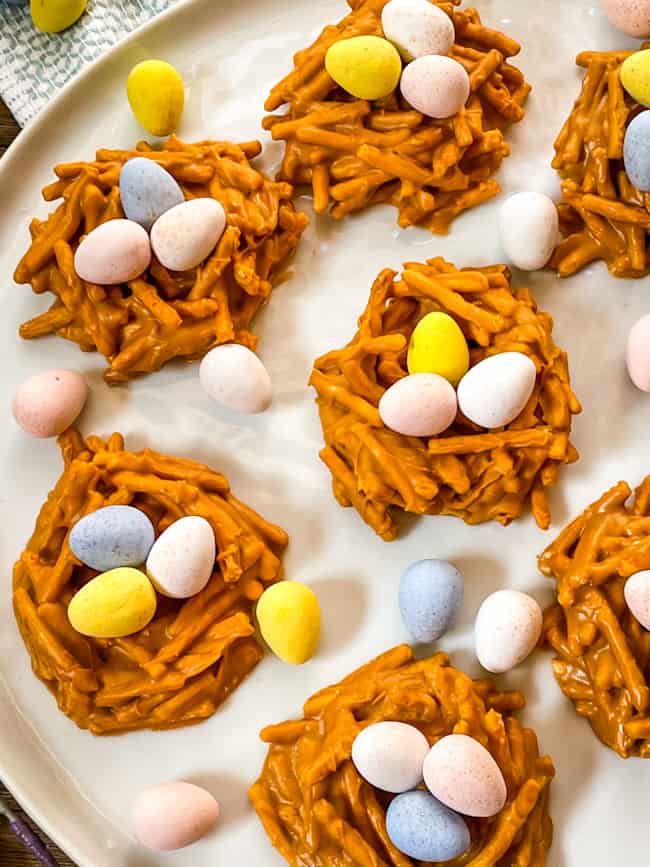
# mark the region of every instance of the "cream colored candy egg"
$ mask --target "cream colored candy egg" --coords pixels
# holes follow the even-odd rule
[[[517,352],[506,352],[487,357],[471,368],[459,383],[457,391],[459,408],[468,419],[484,429],[495,429],[505,426],[518,417],[525,407],[534,390],[537,374],[535,364],[527,355]]]
[[[124,637],[138,632],[150,623],[155,614],[157,602],[155,591],[147,576],[139,570],[129,567],[119,567],[99,575],[83,586],[72,599],[68,608],[68,618],[74,629],[83,635],[98,638],[115,638]]]
[[[85,378],[76,371],[61,369],[54,369],[35,374],[20,385],[16,391],[12,403],[12,410],[15,420],[26,433],[38,438],[56,437],[71,426],[82,411],[88,395],[88,387]]]
[[[201,787],[182,781],[171,781],[149,786],[142,791],[135,803],[133,811],[133,824],[136,835],[143,846],[155,851],[169,851],[181,849],[198,841],[213,829],[218,819],[220,811],[219,804],[211,794]]]
[[[542,193],[534,192],[521,192],[509,196],[500,207],[499,216],[499,224],[502,246],[511,263],[522,270],[531,271],[542,269],[548,262],[557,244],[559,236],[559,219],[557,209],[552,199]]]
[[[396,46],[404,61],[408,62],[425,55],[446,55],[452,47],[455,37],[454,26],[449,16],[430,0],[390,0],[383,8],[381,18],[385,37]]]
[[[352,745],[351,758],[358,772],[370,784],[384,791],[395,793],[401,793],[414,788],[422,781],[422,764],[429,751],[429,744],[425,736],[414,726],[402,722],[392,721],[383,721],[366,726],[356,737]]]
[[[629,332],[626,349],[626,360],[627,368],[630,378],[636,387],[645,392],[650,392],[650,314],[646,314],[637,321]]]
[[[269,374],[258,356],[245,346],[233,343],[214,347],[202,360],[199,371],[200,382],[206,393],[214,400],[236,411],[246,413],[257,413],[265,411],[272,403],[272,384]]]
[[[281,659],[289,664],[300,665],[309,660],[317,650],[320,638],[321,615],[319,602],[314,592],[307,586],[295,581],[281,581],[266,589],[257,603],[256,615],[261,634],[272,651]]]
[[[171,64],[161,60],[151,59],[137,64],[131,71],[127,80],[127,97],[134,115],[143,128],[154,135],[161,136],[168,135],[175,131],[180,121],[184,105],[184,84],[181,75]]]
[[[468,370],[470,359],[468,346],[464,334],[455,320],[445,312],[435,311],[424,316],[417,324],[411,336],[408,349],[407,362],[409,373],[434,373],[447,379],[454,387]]]
[[[624,33],[637,38],[646,38],[650,36],[650,0],[601,0],[602,8],[612,24]]]
[[[493,673],[503,673],[517,666],[527,658],[538,643],[542,628],[542,611],[536,600],[524,593],[509,589],[495,592],[486,598],[479,609],[475,623],[475,644],[477,657],[483,668]]]
[[[437,119],[444,119],[456,114],[465,106],[470,94],[470,82],[468,74],[462,65],[452,58],[438,55],[421,56],[405,67],[401,80],[401,91],[404,98],[413,108],[427,116]]]
[[[386,427],[400,434],[419,437],[431,437],[440,434],[452,424],[457,414],[457,399],[453,386],[444,378],[436,374],[428,373],[415,373],[399,380],[386,390],[379,402],[379,414]]]
[[[203,262],[214,249],[224,232],[226,225],[226,214],[221,203],[211,198],[196,198],[181,203],[168,210],[157,219],[151,230],[151,244],[154,253],[159,262],[171,271],[181,272],[194,268]]]
[[[325,67],[327,72],[336,83],[350,94],[360,99],[377,100],[389,95],[397,88],[402,70],[402,63],[398,51],[388,40],[372,35],[364,35],[340,40],[331,45],[325,56]]]
[[[635,573],[627,579],[624,588],[624,596],[626,603],[632,614],[635,618],[646,630],[650,630],[650,570],[646,570]]]
[[[165,596],[181,599],[188,598],[197,594],[207,585],[215,568],[216,548],[214,532],[209,522],[201,516],[186,516],[174,522],[158,537],[150,551],[146,563],[146,570],[150,580],[158,591]]]
[[[113,285],[127,282],[142,275],[150,265],[151,251],[149,236],[145,229],[137,223],[124,219],[115,219],[99,225],[84,238],[77,248],[74,258],[75,271],[80,278],[88,282],[103,285]]]

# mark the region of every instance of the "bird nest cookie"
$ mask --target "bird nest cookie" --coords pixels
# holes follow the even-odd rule
[[[623,88],[620,78],[621,65],[633,52],[617,51],[603,52],[587,51],[578,55],[577,64],[585,69],[582,90],[555,143],[555,157],[552,164],[562,178],[562,199],[559,205],[560,225],[563,237],[549,264],[562,277],[570,276],[593,261],[603,260],[612,274],[618,277],[642,277],[650,270],[650,197],[636,188],[629,179],[623,164],[623,146],[627,125],[642,108]]]
[[[630,575],[650,568],[650,475],[634,493],[625,482],[620,482],[578,516],[540,556],[539,565],[542,573],[557,581],[557,602],[545,613],[544,634],[546,641],[556,654],[553,664],[554,674],[562,690],[573,702],[578,713],[586,718],[601,741],[623,757],[635,756],[650,757],[650,635],[633,616],[625,602],[624,587]]]
[[[369,867],[409,867],[418,863],[396,850],[386,831],[386,810],[393,796],[374,788],[359,775],[350,757],[355,736],[368,725],[385,720],[406,722],[418,728],[431,744],[452,733],[471,736],[488,749],[499,766],[507,786],[507,801],[500,813],[488,819],[467,819],[471,835],[471,849],[445,865],[520,865],[526,867],[545,864],[552,837],[552,823],[548,813],[549,786],[555,772],[551,758],[540,756],[535,732],[522,727],[513,713],[526,703],[521,692],[499,692],[489,680],[474,681],[451,666],[444,652],[416,662],[409,646],[398,646],[368,663],[338,683],[315,694],[304,704],[304,717],[265,728],[260,735],[270,746],[261,776],[250,790],[250,798],[271,840],[289,864],[310,867],[352,863]]]
[[[90,436],[86,442],[71,428],[59,438],[65,470],[40,511],[33,534],[14,569],[14,612],[35,673],[54,694],[60,709],[82,728],[90,729],[94,734],[111,734],[136,729],[178,727],[208,718],[256,665],[263,653],[252,622],[252,607],[267,585],[282,578],[281,554],[289,540],[284,531],[268,522],[234,497],[224,476],[206,466],[147,450],[137,453],[125,450],[122,435],[114,434],[106,441]],[[150,519],[158,536],[172,523],[187,514],[205,517],[215,532],[217,555],[215,570],[205,589],[187,601],[158,596],[156,617],[141,632],[120,639],[93,639],[77,633],[68,620],[67,607],[73,595],[98,573],[76,560],[68,545],[69,530],[82,516],[108,505],[130,505],[142,510]]]
[[[386,202],[397,206],[399,226],[422,225],[437,233],[446,233],[457,215],[495,196],[501,188],[492,177],[509,151],[503,131],[524,117],[523,106],[530,89],[522,74],[506,60],[520,51],[520,45],[502,33],[484,26],[476,9],[456,10],[460,0],[436,3],[452,19],[457,37],[449,55],[468,71],[472,93],[463,111],[446,120],[434,120],[412,109],[397,90],[384,99],[372,102],[352,97],[338,87],[325,69],[325,56],[330,46],[340,40],[363,35],[384,36],[380,13],[388,0],[347,0],[352,11],[336,25],[326,27],[314,43],[294,56],[294,70],[272,89],[264,107],[271,113],[288,104],[286,112],[265,117],[263,124],[276,140],[286,141],[279,178],[296,185],[312,185],[314,209],[338,219],[375,203]]]
[[[539,311],[528,288],[513,289],[506,266],[459,270],[438,257],[423,264],[407,263],[399,280],[393,270],[383,270],[372,287],[369,302],[360,319],[356,335],[350,343],[317,359],[309,382],[315,387],[326,446],[319,454],[333,476],[333,492],[341,506],[354,506],[364,520],[385,540],[393,540],[398,532],[395,512],[455,515],[471,525],[493,519],[505,525],[519,516],[529,501],[538,526],[546,529],[551,523],[545,488],[556,482],[559,466],[576,461],[579,455],[570,441],[571,417],[581,409],[570,387],[567,357],[552,341],[552,317]],[[469,343],[471,366],[491,355],[513,350],[529,355],[538,370],[535,386],[524,411],[507,427],[489,432],[476,426],[459,413],[451,427],[441,435],[428,439],[404,436],[385,427],[376,408],[385,390],[407,374],[407,345],[418,322],[431,311],[444,311],[455,319]]]
[[[98,149],[95,162],[74,162],[55,167],[58,180],[43,189],[45,201],[64,199],[45,221],[34,219],[29,226],[33,241],[14,272],[16,283],[30,283],[35,293],[52,292],[56,299],[48,311],[21,325],[20,336],[29,339],[53,333],[78,343],[82,350],[102,352],[110,365],[104,375],[109,384],[125,381],[134,375],[158,370],[172,358],[198,359],[217,344],[234,341],[255,349],[258,340],[251,330],[251,320],[269,297],[308,222],[305,215],[295,211],[291,201],[293,190],[288,183],[270,181],[249,163],[261,151],[259,142],[236,144],[206,141],[189,145],[172,136],[160,151],[141,141],[135,151]],[[124,216],[120,201],[119,178],[123,163],[136,156],[152,159],[175,177],[187,199],[211,197],[223,204],[227,219],[226,229],[213,252],[198,267],[185,272],[171,272],[154,258],[147,272],[123,285],[101,286],[80,279],[74,269],[74,253],[82,238],[102,223]]]

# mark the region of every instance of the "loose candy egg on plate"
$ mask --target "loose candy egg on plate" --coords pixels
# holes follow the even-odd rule
[[[552,199],[542,193],[534,192],[519,192],[508,197],[500,207],[499,218],[500,234],[503,248],[511,263],[522,270],[531,271],[542,269],[548,262],[558,241],[559,235],[559,219],[557,209]]]
[[[542,629],[542,611],[535,599],[519,591],[507,589],[495,592],[485,599],[479,609],[475,623],[475,643],[477,658],[484,668],[493,673],[501,673],[511,670],[526,659],[538,643]]]
[[[404,624],[415,641],[425,643],[436,641],[445,634],[453,623],[462,604],[463,594],[463,578],[459,571],[448,561],[434,559],[425,559],[411,564],[401,576],[399,588],[399,606]]]
[[[384,791],[395,793],[405,792],[416,787],[422,781],[422,768],[424,760],[429,751],[429,745],[425,736],[415,727],[402,722],[392,721],[382,721],[368,726],[358,734],[353,742],[351,756],[357,771],[370,784]]]
[[[87,0],[31,0],[30,7],[31,16],[35,27],[39,30],[46,33],[58,33],[68,28],[78,20],[86,9]],[[10,5],[19,5],[13,3]]]
[[[385,39],[372,35],[363,35],[337,41],[330,46],[325,57],[325,67],[327,72],[334,81],[347,92],[360,99],[375,100],[383,98],[392,93],[398,85],[402,71],[402,63],[399,53],[392,43]]]
[[[646,49],[634,53],[623,62],[620,72],[621,83],[625,89],[638,103],[646,108],[650,107],[650,49]]]
[[[645,392],[650,392],[650,314],[646,314],[637,321],[629,332],[626,349],[626,360],[627,368],[630,378],[636,387]]]
[[[269,374],[258,356],[245,346],[233,343],[214,347],[202,360],[199,371],[200,382],[206,393],[214,400],[236,411],[246,413],[257,413],[265,411],[272,403],[272,384]]]
[[[39,438],[45,438],[57,436],[70,427],[82,411],[88,395],[88,386],[84,377],[76,371],[61,369],[54,369],[35,374],[21,384],[15,392],[12,403],[12,412],[16,421],[23,430],[30,435]]]
[[[226,214],[220,202],[208,197],[188,200],[169,209],[156,220],[151,229],[151,245],[156,256],[160,263],[170,270],[180,272],[194,268],[203,262],[214,249],[223,234],[226,224]]]
[[[437,435],[447,429],[453,422],[457,413],[457,403],[456,394],[450,383],[442,377],[432,373],[416,373],[400,379],[386,390],[379,402],[379,413],[382,420],[389,429],[406,436],[429,437]]]
[[[123,566],[137,566],[144,563],[154,543],[155,535],[154,527],[146,514],[139,509],[126,505],[113,505],[101,508],[82,517],[72,528],[68,541],[71,551],[78,560],[93,569],[104,572]]]
[[[459,408],[468,419],[483,428],[492,429],[503,427],[511,422],[520,415],[533,392],[537,376],[535,364],[527,355],[517,352],[504,352],[486,358],[471,368],[459,383],[457,391]]]
[[[449,16],[429,0],[390,0],[382,9],[381,20],[385,37],[397,48],[404,61],[409,62],[424,55],[446,55],[452,47],[455,37],[454,26]]]
[[[602,8],[612,24],[624,33],[637,38],[646,38],[650,36],[650,0],[601,0]]]
[[[644,111],[633,119],[627,127],[624,140],[624,164],[625,170],[632,184],[644,193],[650,191],[650,111]]]
[[[168,135],[175,131],[180,121],[184,105],[184,84],[181,75],[171,64],[161,60],[151,59],[137,64],[131,71],[127,80],[127,97],[134,115],[143,128],[154,135],[161,136]]]
[[[150,551],[146,561],[146,571],[154,587],[162,594],[169,597],[183,599],[196,595],[207,585],[214,571],[216,554],[216,545],[214,532],[209,522],[201,516],[192,515],[181,518],[173,523],[158,537]]]
[[[75,253],[74,260],[75,271],[81,279],[101,285],[112,285],[130,281],[142,275],[151,262],[151,248],[148,234],[138,223],[125,219],[114,219],[102,224],[93,229],[80,243]]]
[[[212,830],[218,820],[220,811],[219,804],[211,794],[201,787],[182,781],[169,781],[146,787],[137,798],[133,810],[133,822],[136,835],[141,844],[154,851],[171,851],[180,849],[195,843]]]
[[[408,349],[407,364],[409,373],[433,373],[443,377],[455,386],[469,368],[470,357],[467,342],[463,333],[456,321],[445,312],[435,311],[424,316],[417,324],[411,336]]]
[[[129,567],[121,567],[100,574],[83,586],[73,597],[68,608],[68,618],[74,629],[83,635],[98,638],[115,638],[124,637],[138,632],[150,623],[156,611],[157,602],[155,590],[146,575],[139,570]]]
[[[153,160],[142,157],[136,157],[127,161],[122,167],[119,180],[120,200],[126,217],[142,226],[145,230],[149,230],[157,219],[173,207],[185,201],[183,191],[173,176]]]
[[[419,861],[430,862],[448,861],[457,857],[469,848],[471,841],[469,829],[464,819],[435,798],[428,792],[421,790],[413,790],[396,796],[391,802],[386,813],[386,830],[391,841],[399,851]]]
[[[285,662],[296,665],[304,664],[316,653],[320,638],[321,614],[317,596],[308,586],[295,581],[282,581],[267,588],[257,603],[256,615],[261,634],[272,651]]]
[[[426,786],[435,797],[450,809],[469,817],[488,817],[496,815],[505,805],[507,794],[506,784],[500,769],[490,753],[476,740],[469,736],[461,734],[454,734],[443,737],[435,743],[424,760],[423,773]]]
[[[401,79],[401,91],[404,98],[413,108],[430,117],[437,119],[447,118],[459,112],[468,100],[470,93],[470,82],[468,74],[462,65],[452,58],[438,55],[421,56],[405,67]]]
[[[624,588],[624,596],[626,603],[632,614],[635,618],[646,630],[650,630],[650,570],[645,570],[636,573],[629,577],[626,582]]]

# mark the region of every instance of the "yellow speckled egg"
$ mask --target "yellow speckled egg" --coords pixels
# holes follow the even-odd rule
[[[34,25],[38,30],[48,33],[55,33],[66,29],[76,22],[86,9],[87,0],[30,0],[30,11]]]
[[[304,663],[314,655],[319,644],[321,615],[318,599],[310,588],[298,582],[292,581],[283,581],[269,587],[260,597],[257,607],[257,620],[262,636],[273,652],[285,662],[296,665]]]
[[[103,573],[94,578],[78,591],[72,599],[68,608],[68,619],[75,630],[84,635],[97,638],[116,638],[130,635],[139,631],[149,624],[155,614],[157,602],[156,593],[148,577],[138,569],[127,567],[120,567]]]
[[[635,53],[628,57],[622,65],[620,75],[622,84],[626,91],[640,104],[645,107],[650,107],[650,48]]]
[[[394,91],[398,84],[402,71],[402,62],[398,51],[389,41],[377,36],[365,35],[338,41],[331,45],[326,54],[325,65],[327,72],[337,84],[353,96],[361,99],[376,100],[386,97]]]
[[[176,69],[168,63],[160,60],[147,60],[136,65],[130,72],[127,82],[127,95],[132,110],[139,123],[150,133],[161,136],[170,134],[175,131],[180,121],[184,105],[184,85],[182,77]]]
[[[455,386],[469,369],[469,350],[464,334],[455,320],[446,313],[436,311],[428,314],[419,321],[412,334],[408,350],[407,362],[409,373],[434,373],[446,379]]]

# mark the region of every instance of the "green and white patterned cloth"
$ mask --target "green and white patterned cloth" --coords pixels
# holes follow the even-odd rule
[[[0,94],[21,126],[25,125],[71,77],[78,73],[84,66],[105,52],[125,35],[173,4],[177,0],[89,0],[87,11],[70,29],[58,34],[45,34],[36,30],[32,24],[28,6],[7,5],[6,0],[0,0]]]

